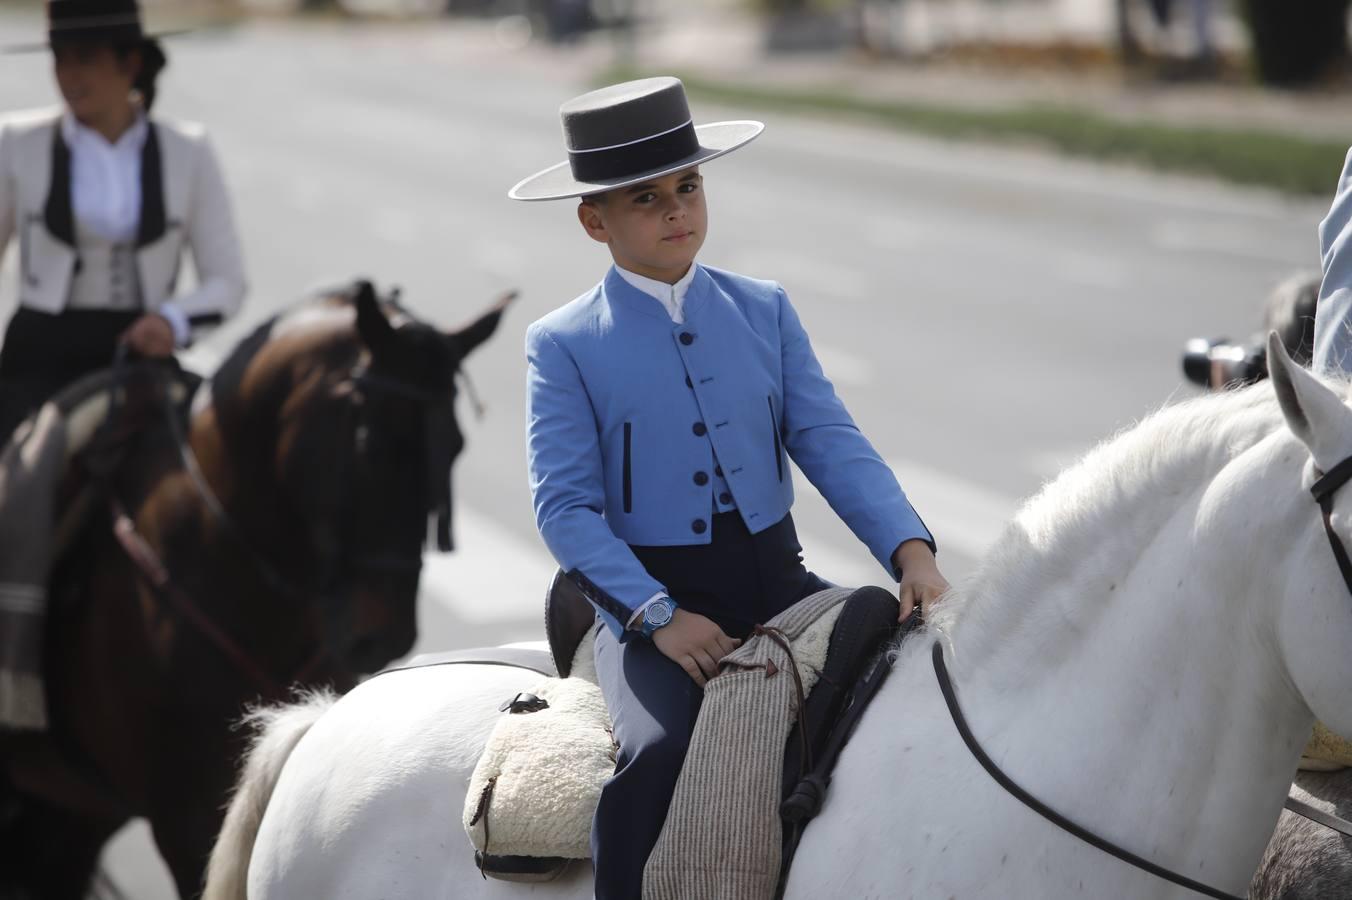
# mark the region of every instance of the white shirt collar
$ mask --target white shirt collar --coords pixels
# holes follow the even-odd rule
[[[83,125],[67,110],[61,120],[62,136],[71,152],[71,195],[73,214],[84,227],[109,240],[126,241],[135,235],[141,212],[141,174],[142,152],[149,133],[149,123],[144,113],[140,113],[131,127],[113,143],[99,133]]]
[[[696,273],[697,263],[692,263],[686,274],[674,284],[670,284],[634,273],[618,265],[614,266],[618,273],[632,286],[661,302],[675,324],[684,323],[683,306],[685,297]]]
[[[82,148],[92,145],[115,153],[141,153],[148,133],[148,121],[144,112],[139,112],[135,121],[115,142],[110,143],[103,135],[79,122],[68,109],[63,112],[61,120],[62,137],[73,154],[78,146]]]

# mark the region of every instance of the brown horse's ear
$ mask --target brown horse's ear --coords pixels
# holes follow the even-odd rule
[[[372,283],[363,279],[356,284],[355,297],[355,304],[357,312],[357,330],[363,341],[373,354],[378,356],[384,350],[392,345],[395,339],[395,330],[384,314]]]
[[[446,339],[454,350],[457,360],[462,360],[493,334],[500,322],[503,312],[518,295],[517,291],[513,290],[505,293],[494,302],[490,309],[469,325],[458,331],[446,333]]]

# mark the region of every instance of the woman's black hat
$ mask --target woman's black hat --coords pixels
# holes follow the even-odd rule
[[[164,31],[149,33],[145,30],[138,0],[46,0],[48,27],[48,43],[18,45],[6,48],[5,52],[14,53],[43,51],[64,42],[93,42],[117,44],[134,44],[146,40],[184,33],[184,30]]]
[[[549,200],[597,194],[671,174],[732,152],[757,137],[765,127],[759,122],[742,120],[694,126],[682,83],[674,77],[657,77],[610,86],[570,100],[559,109],[569,158],[522,181],[509,191],[509,197],[518,200]]]

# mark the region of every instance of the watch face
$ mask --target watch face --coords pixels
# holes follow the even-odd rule
[[[650,605],[645,612],[644,617],[645,621],[651,626],[656,627],[661,627],[667,625],[671,620],[673,615],[671,607],[669,604],[662,602],[657,602]]]

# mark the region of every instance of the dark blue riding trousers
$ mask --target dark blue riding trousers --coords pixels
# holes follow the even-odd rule
[[[596,868],[595,895],[598,900],[636,900],[641,896],[642,871],[662,829],[704,693],[681,667],[664,657],[650,641],[636,635],[621,644],[599,620],[596,626],[595,656],[598,679],[614,724],[614,737],[619,747],[616,770],[603,789],[592,829],[592,856]],[[755,624],[763,623],[801,599],[830,585],[805,569],[791,516],[759,534],[750,535],[737,511],[714,515],[710,545],[632,548],[648,572],[665,587],[681,608],[712,618],[730,637],[745,638]]]

